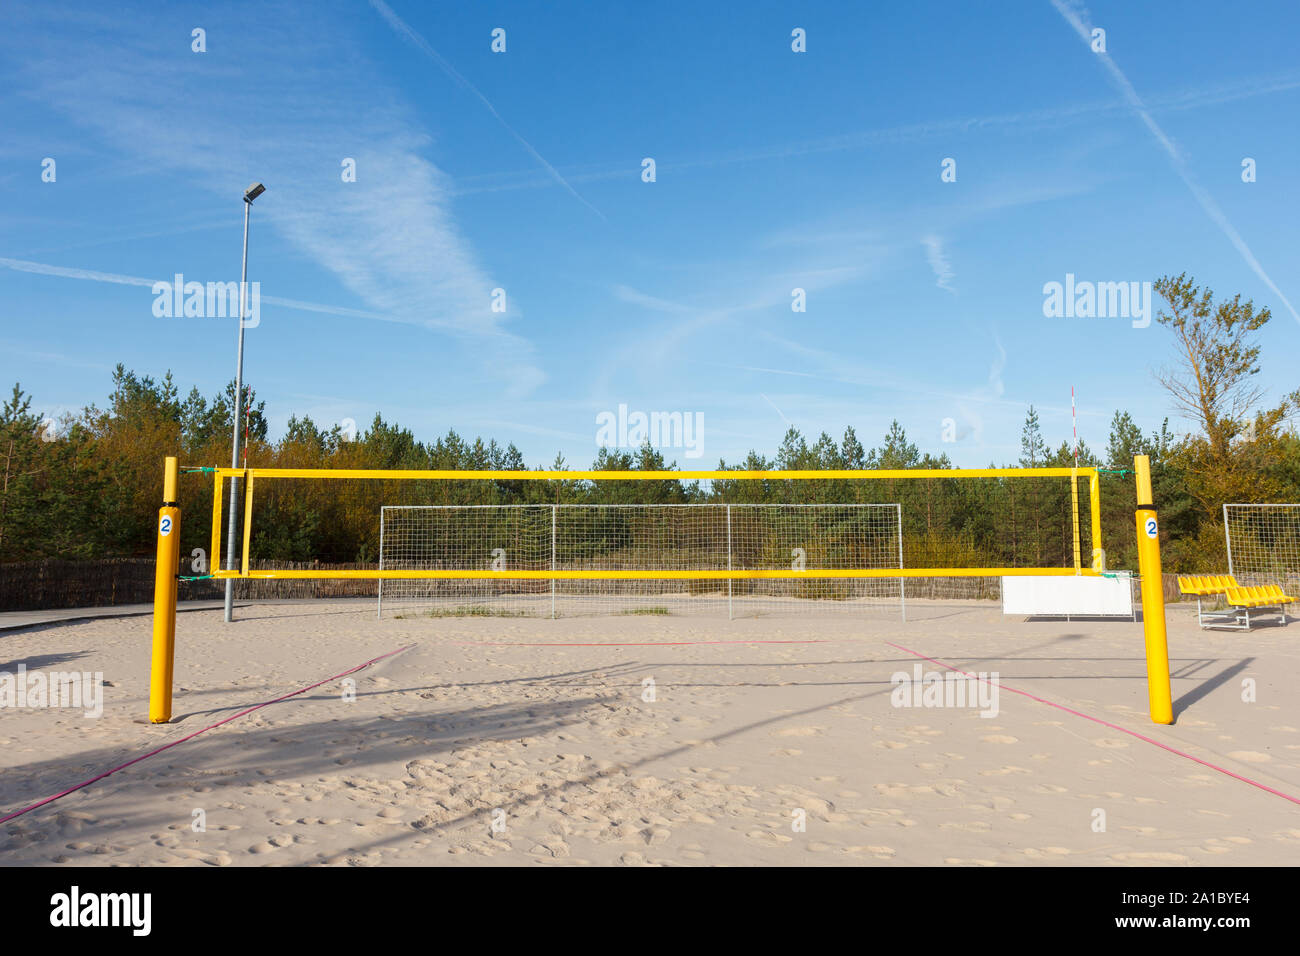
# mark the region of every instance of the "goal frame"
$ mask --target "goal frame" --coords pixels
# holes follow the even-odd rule
[[[384,505],[380,506],[379,571],[384,571],[385,516],[388,511],[465,511],[475,509],[551,509],[551,570],[543,575],[551,584],[551,620],[556,618],[556,582],[567,577],[555,574],[557,517],[560,509],[620,509],[633,508],[656,509],[725,509],[727,534],[727,570],[732,571],[731,509],[761,508],[820,509],[877,509],[894,512],[894,529],[898,537],[898,567],[877,570],[898,572],[878,577],[897,577],[899,585],[899,602],[901,619],[906,622],[905,574],[903,576],[903,541],[902,508],[899,502],[851,503],[811,502],[806,503],[768,502],[702,503],[511,503],[472,505],[460,504],[414,505]],[[696,570],[668,571],[653,571],[653,580],[676,578],[698,579],[715,575]],[[745,577],[772,577],[746,570],[728,576],[728,619],[734,619],[733,598],[733,581]],[[535,578],[535,573],[524,577],[517,571],[491,572],[491,577],[506,580],[525,580]],[[378,580],[377,618],[383,618],[383,583],[387,576],[381,574]],[[805,570],[780,573],[781,578],[800,578],[817,577]],[[427,576],[431,578],[443,577],[440,573]]]
[[[1235,578],[1238,573],[1233,553],[1230,519],[1230,509],[1295,509],[1298,517],[1297,524],[1300,528],[1300,502],[1277,502],[1273,503],[1226,503],[1222,506],[1224,519],[1224,535],[1229,575]],[[1300,555],[1296,555],[1298,559],[1294,568],[1280,576],[1283,577],[1300,575]],[[1267,577],[1278,577],[1278,576],[1250,570],[1240,572],[1245,575],[1261,575]]]

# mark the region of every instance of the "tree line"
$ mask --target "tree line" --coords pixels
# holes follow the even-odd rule
[[[726,481],[458,481],[454,482],[314,481],[291,479],[258,483],[252,555],[270,560],[374,563],[378,556],[378,511],[382,504],[900,502],[909,566],[1068,566],[1074,556],[1069,479]],[[1271,316],[1239,297],[1218,301],[1184,275],[1154,283],[1165,305],[1156,318],[1172,334],[1177,360],[1157,375],[1177,410],[1196,430],[1177,436],[1167,426],[1144,434],[1128,411],[1115,410],[1104,449],[1047,443],[1035,408],[1027,409],[1019,458],[1000,467],[1068,467],[1075,462],[1125,472],[1136,454],[1151,455],[1167,570],[1225,570],[1221,507],[1224,502],[1300,501],[1300,440],[1289,424],[1300,403],[1298,392],[1271,406],[1253,383],[1261,353],[1255,335]],[[35,410],[19,384],[0,410],[0,561],[152,555],[163,457],[175,454],[188,465],[226,464],[233,424],[234,383],[209,398],[193,387],[183,399],[169,371],[160,381],[117,366],[107,401],[52,422]],[[280,439],[270,439],[264,404],[245,388],[246,458],[254,467],[520,471],[528,468],[515,444],[461,437],[454,429],[428,443],[379,415],[356,437],[294,415]],[[753,450],[740,462],[719,461],[717,470],[949,470],[949,455],[922,452],[896,420],[877,446],[867,448],[850,426],[838,441],[824,431],[814,439],[791,427],[771,458]],[[1103,540],[1110,568],[1135,567],[1132,476],[1118,473],[1103,477]],[[182,554],[209,546],[212,479],[189,476],[182,480]],[[637,450],[599,449],[590,470],[680,470],[647,444]],[[1079,484],[1083,561],[1091,564],[1086,481]],[[572,470],[559,454],[547,469]]]

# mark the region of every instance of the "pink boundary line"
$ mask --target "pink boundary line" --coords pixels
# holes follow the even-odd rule
[[[704,641],[656,641],[634,642],[521,642],[463,641],[448,642],[461,646],[483,646],[487,647],[504,646],[547,647],[649,646],[679,646],[753,644],[770,645],[831,643],[834,641],[815,639],[813,640],[726,640]]]
[[[1296,804],[1300,804],[1300,799],[1217,765],[1127,728],[1073,709],[1027,692],[1006,686],[999,681],[998,686],[1035,701],[1115,730],[1187,759]],[[892,642],[884,642],[889,646],[966,676],[988,683],[986,679]]]
[[[69,788],[0,818],[0,824],[4,823],[79,790],[135,764],[257,710],[299,695],[320,686],[342,678],[409,649],[415,645],[407,645],[365,662],[338,674],[288,694],[255,705],[179,739],[166,744]]]

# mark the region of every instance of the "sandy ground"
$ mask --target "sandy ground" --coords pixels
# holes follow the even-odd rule
[[[140,722],[147,711],[150,619],[90,620],[0,634],[0,669],[100,671],[109,684],[102,718],[64,709],[0,709],[0,816],[264,700],[298,689],[406,644],[405,653],[355,675],[355,700],[338,681],[248,715],[0,827],[0,864],[209,865],[598,865],[1287,864],[1300,860],[1300,806],[1111,729],[1007,691],[1020,689],[1138,731],[1292,795],[1300,795],[1300,627],[1258,629],[1253,634],[1201,632],[1185,605],[1168,610],[1177,724],[1159,728],[1148,720],[1141,625],[1125,621],[1023,621],[987,605],[909,607],[909,622],[879,611],[859,621],[823,619],[716,621],[664,618],[375,620],[372,603],[342,601],[250,606],[235,625],[222,625],[220,611],[195,611],[179,617],[175,721],[162,727]],[[988,719],[971,707],[907,709],[891,705],[891,675],[918,662],[886,640],[972,670],[1001,674],[1000,714]],[[1255,681],[1257,701],[1242,701],[1246,679]]]

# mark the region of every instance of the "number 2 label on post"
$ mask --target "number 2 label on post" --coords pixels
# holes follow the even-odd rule
[[[1157,520],[1153,517],[1147,519],[1145,523],[1145,529],[1146,535],[1150,538],[1157,538]]]
[[[172,520],[170,516],[165,516],[161,518],[159,526],[159,534],[164,537],[170,535],[172,528]]]

